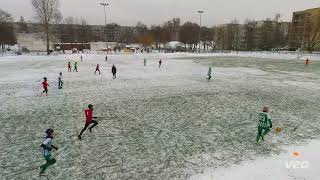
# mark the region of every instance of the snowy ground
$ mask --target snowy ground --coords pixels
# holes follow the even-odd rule
[[[197,179],[206,169],[219,169],[220,172],[234,165],[279,155],[289,147],[308,142],[312,139],[318,140],[320,136],[320,124],[319,120],[320,98],[320,62],[315,60],[310,67],[306,68],[301,60],[263,59],[255,57],[217,57],[211,55],[169,54],[155,54],[151,55],[112,55],[109,62],[104,62],[104,56],[96,55],[84,55],[84,62],[79,63],[79,72],[67,73],[66,63],[80,58],[76,55],[61,55],[48,57],[40,56],[13,56],[0,58],[0,132],[0,179],[38,179],[38,168],[44,161],[39,147],[45,130],[50,127],[56,130],[55,144],[60,148],[54,155],[58,162],[47,170],[48,179]],[[266,141],[259,146],[254,143],[256,135],[257,116],[262,105],[268,105],[271,109],[275,127],[282,127],[283,131],[279,134],[272,132],[266,137]],[[95,104],[95,115],[106,117],[100,119],[98,127],[94,129],[92,134],[86,131],[81,142],[76,136],[84,125],[84,110],[89,103]],[[41,80],[45,75],[49,80],[49,97],[39,97]],[[59,71],[64,73],[64,90],[57,90],[57,78]],[[208,66],[213,66],[214,78],[210,83],[205,81]],[[110,71],[113,63],[118,67],[118,79],[113,80]],[[97,62],[101,65],[102,76],[93,75]],[[163,66],[160,70],[157,65],[159,58],[163,58]],[[143,66],[143,57],[148,58],[147,67]],[[297,178],[289,172],[287,178],[292,179]],[[236,176],[241,180],[246,177]],[[320,162],[312,163],[318,166]]]
[[[233,180],[237,179],[252,180],[268,180],[275,179],[284,180],[288,179],[301,180],[319,180],[319,168],[320,156],[317,154],[320,150],[320,141],[312,141],[307,145],[303,144],[299,146],[294,145],[288,148],[286,153],[282,153],[281,155],[277,155],[271,158],[259,157],[256,160],[247,162],[245,161],[238,165],[234,165],[230,167],[217,168],[217,169],[208,168],[202,173],[194,175],[189,180]],[[291,166],[290,168],[287,168],[287,164],[293,163],[292,162],[303,162],[303,168]],[[299,153],[299,156],[294,156],[293,153]]]

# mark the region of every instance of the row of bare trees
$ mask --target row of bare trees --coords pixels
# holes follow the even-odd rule
[[[199,27],[198,23],[188,22],[181,24],[180,18],[175,18],[160,25],[154,25],[149,28],[140,21],[133,30],[129,28],[122,30],[120,26],[116,25],[112,26],[113,36],[113,41],[128,43],[139,43],[146,47],[153,45],[157,47],[171,41],[179,41],[185,44],[185,49],[195,49],[197,44],[202,44],[204,49],[209,48],[213,50],[219,49],[224,50],[267,50],[278,49],[289,46],[289,31],[296,32],[296,27],[279,21],[281,16],[278,13],[273,20],[269,19],[259,22],[247,20],[242,26],[236,19],[227,25],[208,28],[206,27]],[[59,26],[59,37],[61,42],[75,42],[73,41],[84,42],[95,41],[96,31],[92,31],[85,20],[81,19],[79,24],[72,18],[66,18],[63,23]],[[49,54],[49,43],[50,25],[62,21],[62,16],[59,10],[59,0],[32,0],[32,4],[39,20],[43,25],[47,41],[47,50]],[[294,42],[298,42],[296,48],[300,47],[312,51],[320,42],[320,14],[316,21],[307,19],[302,33],[295,33],[291,38]],[[110,32],[105,30],[101,32],[104,34]],[[199,40],[200,31],[202,35]],[[109,40],[107,35],[105,41]],[[307,23],[310,21],[314,23]]]
[[[209,49],[214,50],[251,50],[274,50],[289,49],[296,50],[300,48],[303,50],[313,51],[320,48],[320,12],[319,15],[315,17],[307,17],[304,19],[303,30],[297,28],[302,28],[290,22],[282,22],[280,14],[276,14],[273,19],[267,18],[266,20],[260,21],[251,20],[247,19],[244,24],[240,24],[236,19],[225,25],[210,27],[201,27],[201,29],[197,23],[190,22],[186,22],[182,24],[179,18],[175,18],[160,25],[154,25],[149,28],[141,23],[138,23],[135,29],[137,30],[131,42],[137,42],[145,46],[149,46],[153,44],[157,47],[171,41],[180,41],[186,45],[185,50],[194,50],[199,42],[199,34],[201,30],[201,44],[204,50]]]
[[[153,44],[158,48],[160,44],[164,44],[171,41],[179,41],[185,44],[185,50],[194,50],[197,46],[199,42],[199,33],[201,32],[200,40],[204,50],[210,49],[213,50],[268,50],[280,48],[288,45],[288,34],[283,27],[283,23],[279,22],[278,19],[272,20],[268,19],[259,23],[253,20],[247,20],[244,24],[240,24],[237,20],[233,20],[228,24],[220,26],[210,27],[201,27],[201,29],[197,23],[187,22],[181,24],[179,18],[175,18],[170,21],[166,22],[162,25],[155,25],[148,28],[140,23],[136,27],[137,30],[144,26],[143,31],[138,30],[135,35],[138,42],[146,46]],[[289,24],[287,24],[287,29],[289,28]]]
[[[197,23],[191,22],[181,23],[180,18],[174,18],[160,25],[153,25],[149,27],[140,22],[134,27],[122,27],[116,24],[110,24],[106,27],[102,26],[90,26],[85,20],[72,17],[63,18],[59,9],[60,5],[59,0],[31,0],[35,13],[45,35],[47,43],[47,53],[50,54],[50,40],[55,38],[61,43],[63,49],[63,43],[86,43],[94,41],[114,41],[127,44],[136,43],[142,44],[145,48],[153,45],[157,48],[164,47],[164,44],[171,41],[179,41],[185,44],[185,50],[195,50],[199,44],[206,50],[266,50],[279,49],[288,46],[291,41],[290,45],[296,48],[303,48],[312,51],[316,46],[320,44],[320,14],[317,23],[306,23],[303,31],[297,29],[292,25],[280,22],[280,15],[276,15],[274,19],[267,19],[263,21],[246,20],[244,24],[240,24],[236,19],[225,25],[210,27],[200,27]],[[13,30],[12,21],[10,14],[0,10],[0,34],[7,34],[0,37],[0,44],[14,44],[16,40]],[[28,27],[21,16],[19,26],[23,31],[28,32]],[[201,30],[200,43],[199,36]]]
[[[64,43],[69,43],[71,42],[80,43],[84,46],[83,44],[91,41],[92,39],[92,32],[90,31],[90,27],[86,21],[85,19],[79,19],[72,17],[67,17],[58,24],[54,26],[53,30],[54,34],[58,39],[61,44],[61,47],[64,53]]]
[[[195,48],[196,45],[199,41],[198,35],[200,30],[199,24],[191,22],[186,22],[182,25],[179,18],[174,18],[171,20],[166,22],[161,25],[153,25],[149,28],[141,23],[138,23],[136,27],[135,26],[136,32],[134,35],[136,42],[140,43],[144,46],[149,46],[153,44],[158,48],[162,45],[163,45],[171,41],[179,41],[185,44],[186,44],[186,48],[188,47],[192,49]]]

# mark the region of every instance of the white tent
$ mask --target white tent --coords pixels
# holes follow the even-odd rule
[[[172,49],[182,48],[186,45],[185,44],[178,41],[170,41],[172,42],[168,42],[165,46],[165,48]]]

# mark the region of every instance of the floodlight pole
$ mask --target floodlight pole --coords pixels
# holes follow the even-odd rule
[[[106,13],[106,7],[110,5],[109,3],[100,3],[101,7],[102,5],[104,9],[105,25],[105,31],[107,28],[107,21],[106,18],[107,20]],[[106,37],[105,37],[107,48],[107,54],[108,52],[108,39],[106,38],[108,38],[107,33],[107,31],[105,35]]]
[[[198,50],[200,54],[201,42],[201,30],[202,18],[202,14],[205,12],[201,10],[198,11],[200,17],[200,21],[199,32],[199,37],[198,42],[199,40],[199,45]]]

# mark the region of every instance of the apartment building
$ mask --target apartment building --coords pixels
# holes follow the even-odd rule
[[[314,37],[315,33],[319,33],[320,29],[319,30],[320,22],[320,8],[312,8],[314,9],[309,9],[301,11],[295,12],[293,12],[292,24],[290,28],[289,35],[289,37],[290,47],[294,49],[299,49],[297,48],[306,49],[311,48],[313,42],[309,41],[310,37]],[[320,49],[319,44],[317,47],[313,47],[313,48],[318,50]],[[315,39],[316,41],[320,41],[319,37],[318,35]]]

